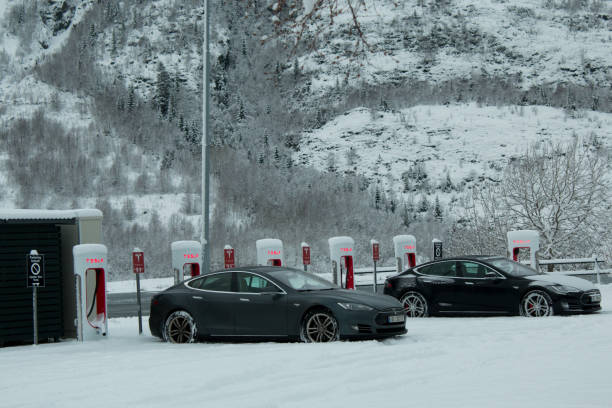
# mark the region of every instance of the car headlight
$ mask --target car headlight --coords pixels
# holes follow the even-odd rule
[[[574,292],[579,292],[580,290],[574,287],[563,285],[555,285],[550,287],[552,288],[551,289],[558,293],[563,294]]]
[[[337,304],[341,307],[346,310],[357,311],[369,311],[373,310],[373,308],[369,306],[361,304],[355,303],[344,303],[338,302]]]

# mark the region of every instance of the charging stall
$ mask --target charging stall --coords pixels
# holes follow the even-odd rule
[[[521,250],[528,250],[529,252],[530,266],[534,269],[538,270],[537,252],[539,249],[539,233],[534,230],[517,230],[507,232],[508,246],[508,253],[512,260],[519,261]]]
[[[333,237],[328,239],[329,245],[332,270],[333,282],[343,288],[350,289],[355,289],[354,270],[354,266],[355,262],[354,257],[354,240],[350,237],[344,236],[342,237]]]
[[[200,275],[202,269],[201,266],[201,255],[202,245],[197,241],[176,241],[171,243],[172,263],[172,267],[174,274],[175,284],[187,279]]]
[[[256,241],[257,261],[257,265],[278,266],[283,266],[284,263],[283,258],[284,260],[283,244],[280,239],[261,239]]]
[[[398,235],[393,237],[394,251],[396,262],[397,272],[399,273],[404,271],[409,268],[416,266],[416,238],[412,235]]]
[[[99,244],[82,244],[73,247],[74,271],[76,286],[76,302],[77,311],[76,315],[77,339],[81,341],[99,339],[108,335],[107,303],[106,284],[107,250],[106,246]]]

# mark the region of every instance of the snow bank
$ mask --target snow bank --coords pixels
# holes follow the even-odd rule
[[[383,341],[343,342],[332,344],[271,343],[243,344],[206,343],[186,345],[165,344],[150,336],[146,327],[144,336],[137,336],[137,319],[110,319],[110,337],[105,341],[80,344],[72,341],[34,346],[0,348],[0,407],[74,407],[105,408],[115,406],[144,407],[192,406],[211,407],[375,407],[408,406],[431,407],[609,407],[612,403],[612,388],[608,385],[612,357],[609,340],[612,336],[612,285],[601,286],[604,302],[604,312],[593,315],[531,319],[516,317],[482,318],[435,318],[408,320],[409,333],[403,337]],[[35,378],[35,390],[26,393],[23,388]]]
[[[163,278],[141,279],[140,283],[142,291],[158,292],[166,289],[174,285],[174,277],[166,277],[168,278]],[[136,293],[136,281],[134,276],[133,280],[114,281],[108,282],[108,293]]]

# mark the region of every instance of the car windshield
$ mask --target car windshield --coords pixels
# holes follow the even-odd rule
[[[280,269],[267,273],[272,277],[293,289],[298,291],[307,290],[325,290],[337,288],[333,283],[312,273],[310,273],[292,269]]]
[[[510,275],[517,277],[534,275],[539,274],[539,272],[527,266],[520,263],[503,258],[497,258],[495,259],[488,259],[487,262],[492,265],[500,269]]]

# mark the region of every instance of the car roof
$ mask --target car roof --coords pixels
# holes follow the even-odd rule
[[[463,256],[457,256],[446,258],[440,259],[432,262],[442,261],[463,260],[478,260],[483,261],[497,259],[506,259],[505,257],[496,255],[467,255]]]
[[[437,260],[425,262],[410,268],[409,268],[404,271],[409,271],[415,268],[440,262],[449,261],[458,261],[462,260],[473,261],[477,261],[486,263],[490,263],[490,261],[500,259],[507,259],[506,257],[495,255],[468,255],[464,256],[456,256],[452,257],[444,258]]]
[[[272,272],[280,270],[297,270],[294,268],[282,266],[269,266],[253,265],[251,266],[243,266],[237,267],[218,270],[213,271],[209,273],[223,272],[225,271],[244,272],[248,272],[265,273]]]

